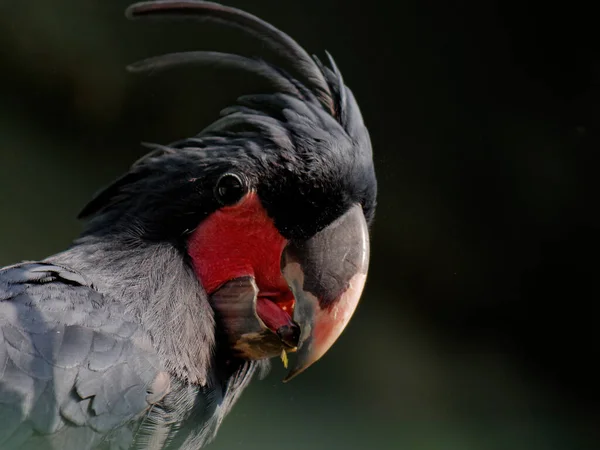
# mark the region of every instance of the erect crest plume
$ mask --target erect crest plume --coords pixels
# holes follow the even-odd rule
[[[327,53],[330,67],[324,66],[316,56],[311,57],[298,43],[285,33],[259,18],[244,11],[212,2],[189,0],[177,1],[163,0],[136,3],[127,9],[126,14],[129,19],[156,19],[165,18],[210,21],[236,28],[260,39],[283,58],[291,73],[266,61],[229,53],[209,51],[193,51],[170,53],[146,59],[130,65],[128,69],[133,72],[157,71],[192,64],[232,67],[263,76],[277,91],[269,94],[246,95],[239,98],[237,104],[223,110],[221,117],[195,136],[171,143],[167,146],[153,145],[154,151],[137,161],[129,172],[97,195],[80,213],[79,218],[92,216],[124,197],[122,194],[132,186],[147,179],[152,163],[165,167],[157,158],[164,157],[177,158],[178,150],[213,149],[225,151],[223,143],[230,149],[240,145],[248,147],[253,138],[271,141],[276,148],[305,153],[303,159],[313,158],[315,150],[331,149],[367,168],[364,172],[370,181],[357,180],[358,185],[367,186],[369,200],[363,205],[369,221],[372,215],[375,192],[370,139],[357,104],[351,92],[344,84],[341,74],[331,56]],[[304,148],[309,140],[316,145]],[[219,151],[210,153],[214,159]],[[144,191],[146,187],[140,187],[137,191]]]
[[[265,61],[228,53],[209,51],[194,51],[171,53],[146,59],[128,66],[129,70],[135,72],[166,69],[181,65],[194,64],[207,64],[233,67],[260,75],[270,82],[280,93],[289,95],[309,104],[321,106],[344,127],[351,137],[353,125],[363,122],[358,107],[344,84],[342,77],[331,55],[327,54],[331,67],[324,66],[316,56],[311,57],[297,42],[288,35],[265,21],[245,11],[211,2],[189,0],[183,1],[167,1],[138,2],[128,8],[126,14],[130,19],[161,18],[188,19],[215,22],[240,29],[260,39],[281,56],[304,81],[300,81],[285,71]]]

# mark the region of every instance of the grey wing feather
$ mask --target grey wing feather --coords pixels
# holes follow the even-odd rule
[[[81,450],[97,448],[117,449],[129,447],[133,439],[135,422],[168,393],[170,383],[147,337],[133,321],[127,320],[122,306],[102,297],[86,280],[84,276],[67,268],[47,263],[25,263],[0,270],[0,446],[3,450],[24,449],[42,449]]]

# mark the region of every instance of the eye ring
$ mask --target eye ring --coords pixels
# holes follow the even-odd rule
[[[231,206],[237,203],[245,196],[248,191],[248,184],[245,177],[234,173],[229,172],[220,176],[214,188],[214,195],[218,202],[223,206]]]

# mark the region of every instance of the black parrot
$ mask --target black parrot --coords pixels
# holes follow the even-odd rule
[[[38,262],[27,262],[0,269],[0,449],[198,449],[212,439],[223,419],[257,371],[266,368],[269,358],[297,353],[287,380],[304,370],[324,354],[343,331],[357,305],[366,277],[369,255],[368,229],[375,210],[376,184],[370,140],[354,98],[330,56],[328,67],[308,55],[291,37],[251,14],[215,3],[187,0],[136,3],[126,11],[129,18],[166,17],[208,20],[236,27],[262,40],[289,63],[289,72],[266,62],[237,55],[204,51],[167,54],[132,65],[132,71],[155,70],[190,63],[220,64],[260,74],[274,86],[276,93],[244,96],[197,136],[164,146],[156,145],[123,176],[97,195],[80,213],[87,221],[82,235],[65,251]]]

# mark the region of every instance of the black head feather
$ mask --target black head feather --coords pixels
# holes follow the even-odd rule
[[[160,18],[170,17],[182,19],[207,20],[238,28],[260,39],[290,62],[300,75],[306,79],[310,86],[323,96],[325,102],[330,101],[330,93],[328,84],[322,72],[315,66],[315,62],[301,46],[289,36],[270,24],[255,16],[244,11],[212,2],[196,1],[180,1],[164,1],[141,2],[130,6],[126,12],[127,17],[134,19],[151,17]]]
[[[166,69],[184,64],[213,64],[233,67],[258,74],[266,78],[276,89],[276,93],[242,96],[236,105],[222,110],[222,117],[194,137],[175,142],[165,147],[156,146],[154,151],[137,162],[128,173],[99,194],[81,213],[79,217],[93,217],[85,233],[94,234],[121,231],[138,234],[151,239],[176,239],[190,231],[206,216],[220,206],[212,194],[215,181],[226,171],[241,171],[247,177],[282,234],[289,238],[310,236],[328,224],[355,203],[361,203],[368,221],[372,220],[375,207],[376,187],[370,139],[357,104],[330,55],[328,57],[331,67],[326,67],[315,57],[311,58],[293,39],[273,26],[246,12],[214,3],[188,0],[144,2],[133,5],[126,11],[129,18],[162,17],[209,20],[237,27],[263,40],[282,55],[296,76],[264,61],[226,53],[200,51],[169,54],[147,59],[129,67],[133,71]]]

